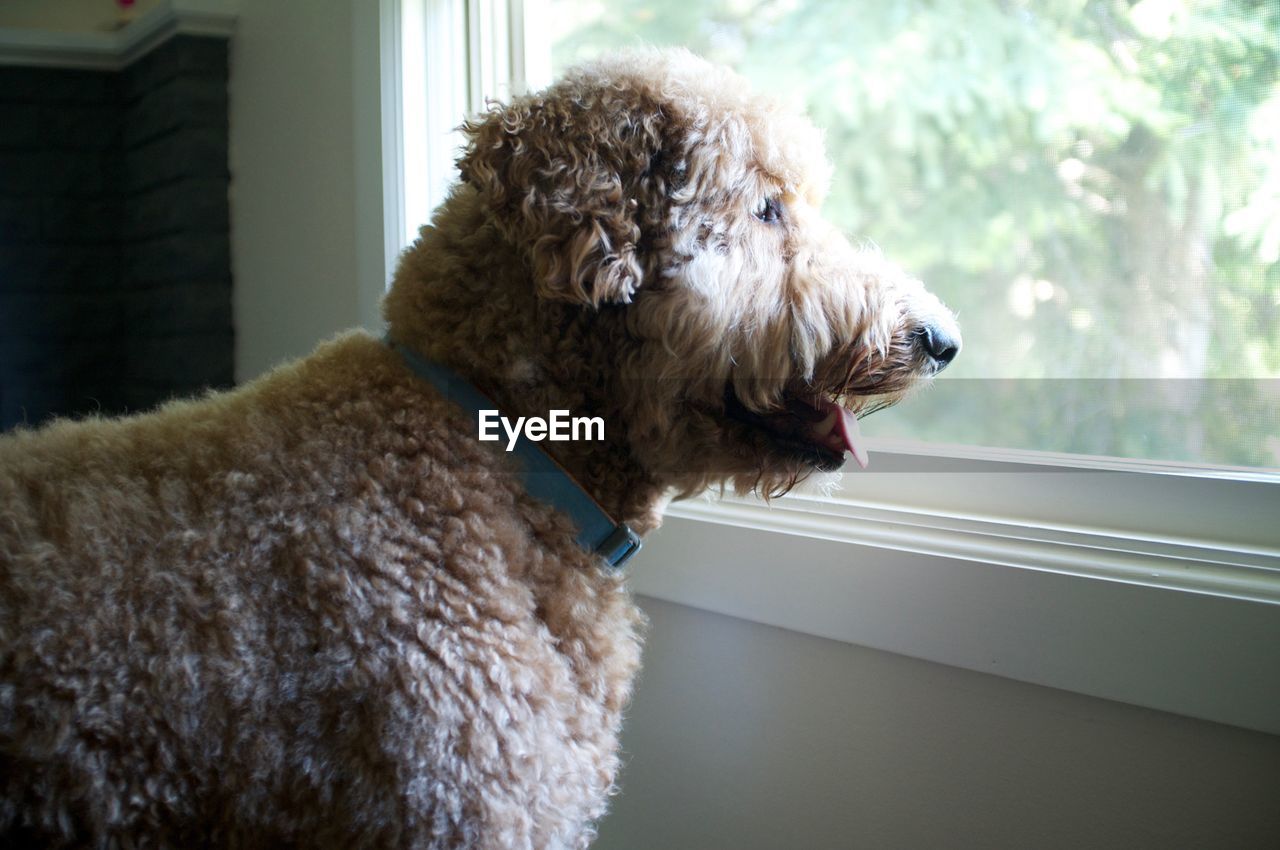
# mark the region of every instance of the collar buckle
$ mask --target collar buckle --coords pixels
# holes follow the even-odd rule
[[[605,560],[609,566],[616,569],[621,567],[641,548],[642,542],[639,536],[627,525],[623,523],[618,525],[601,544],[596,547],[595,552]]]

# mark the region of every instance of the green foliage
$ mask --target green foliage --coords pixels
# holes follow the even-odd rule
[[[932,0],[853,4],[826,0],[751,3],[740,0],[624,0],[597,7],[561,0],[553,17],[566,22],[553,50],[558,68],[614,46],[675,43],[736,67],[759,87],[797,101],[825,131],[836,175],[826,213],[856,239],[872,240],[937,291],[961,315],[966,350],[934,391],[868,423],[869,431],[944,441],[1248,466],[1280,466],[1280,36],[1280,2],[1147,0]]]

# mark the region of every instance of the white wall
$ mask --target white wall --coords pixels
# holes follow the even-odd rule
[[[334,332],[363,323],[376,328],[376,304],[383,282],[378,146],[377,0],[249,0],[241,4],[230,60],[230,132],[231,202],[237,380],[248,380],[283,360],[305,354]]]
[[[624,733],[622,792],[601,824],[596,850],[764,850],[841,848],[1099,850],[1273,850],[1280,845],[1280,738],[994,677],[800,634],[659,601],[641,599],[652,623],[642,675]]]

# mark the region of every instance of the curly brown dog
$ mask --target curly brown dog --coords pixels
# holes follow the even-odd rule
[[[541,443],[611,518],[644,533],[658,526],[665,502],[717,483],[778,494],[816,469],[835,469],[849,450],[862,459],[854,415],[895,399],[946,364],[959,347],[955,323],[936,298],[872,252],[856,252],[817,215],[828,177],[819,134],[801,118],[747,91],[741,79],[682,52],[643,51],[596,64],[469,123],[460,182],[401,262],[384,307],[392,345],[363,333],[348,334],[240,389],[116,421],[63,422],[0,439],[0,838],[7,846],[584,848],[615,781],[620,719],[639,660],[641,620],[618,573],[578,542],[575,522],[553,504],[530,496],[503,442],[479,441],[476,415],[409,365],[416,358],[453,369],[511,419],[562,409],[603,419],[604,439]]]

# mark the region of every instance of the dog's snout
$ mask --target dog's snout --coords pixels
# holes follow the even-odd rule
[[[930,323],[922,326],[917,333],[919,342],[931,359],[936,362],[939,369],[943,368],[951,362],[959,352],[961,347],[961,340],[958,332],[939,324]]]

